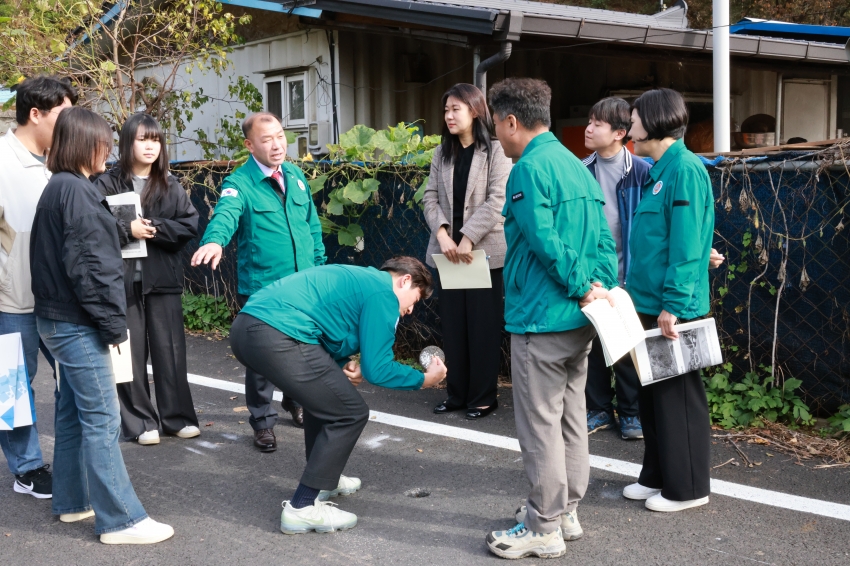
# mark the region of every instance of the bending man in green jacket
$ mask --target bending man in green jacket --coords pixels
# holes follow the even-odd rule
[[[394,361],[392,349],[399,317],[412,313],[415,302],[432,294],[431,274],[422,263],[412,257],[397,257],[386,262],[380,269],[342,265],[327,265],[295,274],[276,282],[253,295],[234,321],[231,332],[232,351],[240,362],[265,376],[285,393],[305,406],[305,439],[307,464],[295,493],[285,504],[281,517],[281,531],[287,534],[350,529],[356,525],[357,517],[326,502],[329,497],[351,494],[360,488],[361,480],[340,475],[369,417],[368,406],[355,388],[365,377],[370,383],[394,389],[410,390],[436,386],[446,374],[446,367],[436,358],[424,373]],[[349,359],[360,352],[359,364]]]
[[[524,467],[532,488],[525,504],[517,510],[517,526],[509,530],[492,532],[486,538],[492,553],[505,558],[556,557],[566,553],[565,540],[575,540],[583,535],[575,510],[589,482],[589,459],[586,419],[585,386],[587,374],[587,358],[595,332],[580,307],[607,296],[607,289],[617,285],[617,258],[615,244],[604,214],[604,197],[599,185],[582,163],[549,132],[551,91],[543,80],[509,78],[493,86],[489,94],[497,136],[508,157],[520,158],[513,167],[507,185],[504,211],[507,252],[504,269],[506,329],[511,333],[511,365],[516,426]]]
[[[246,147],[253,156],[224,180],[215,212],[204,233],[200,247],[192,258],[192,266],[210,263],[212,268],[216,268],[222,256],[223,248],[237,234],[238,298],[242,307],[250,296],[272,282],[291,274],[326,262],[321,227],[306,179],[298,166],[284,162],[287,146],[284,130],[278,118],[271,113],[263,112],[248,117],[242,124]],[[249,421],[254,431],[254,445],[264,453],[276,450],[276,440],[273,430],[278,415],[271,405],[275,387],[261,375],[249,369],[246,373],[246,403],[251,415]],[[283,408],[291,413],[295,426],[303,426],[302,408],[284,396]]]

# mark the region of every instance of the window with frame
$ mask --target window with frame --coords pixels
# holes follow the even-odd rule
[[[269,77],[264,80],[266,110],[280,117],[284,127],[288,128],[293,127],[306,126],[308,122],[308,116],[306,100],[308,94],[307,85],[307,73],[298,73],[298,74]]]

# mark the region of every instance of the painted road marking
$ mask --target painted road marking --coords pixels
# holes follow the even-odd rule
[[[747,486],[726,481],[711,479],[711,493],[771,506],[843,520],[850,521],[850,505],[808,498],[780,492]],[[397,427],[518,452],[520,451],[518,439],[426,421],[370,410],[370,421]],[[637,479],[641,465],[594,455],[590,455],[590,467]],[[238,393],[244,394],[244,384],[206,377],[193,374],[188,374],[188,381],[193,384]],[[278,390],[274,394],[274,399],[280,401],[283,395]],[[152,373],[152,368],[148,365],[148,371]]]

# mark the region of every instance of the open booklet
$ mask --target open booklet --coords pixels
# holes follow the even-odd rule
[[[632,352],[632,357],[642,385],[647,385],[692,371],[724,363],[719,342],[716,324],[714,318],[707,318],[673,326],[680,337],[675,341],[661,335],[660,329],[653,329],[645,332],[646,339],[637,345]]]
[[[609,295],[614,300],[615,306],[611,306],[608,300],[595,300],[581,310],[595,327],[603,347],[606,365],[610,366],[633,349],[638,344],[644,340],[645,334],[631,298],[626,291],[619,287],[615,287],[609,291]]]
[[[127,192],[119,194],[106,196],[106,200],[111,212],[115,218],[123,220],[129,230],[132,221],[142,217],[142,210],[140,196],[134,192]],[[146,242],[142,239],[138,239],[130,242],[121,248],[123,259],[134,258],[142,258],[147,257]]]

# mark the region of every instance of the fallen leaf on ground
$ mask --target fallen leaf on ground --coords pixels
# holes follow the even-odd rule
[[[417,449],[417,452],[421,453],[424,451],[421,449]]]
[[[238,424],[245,424],[245,421],[238,421]]]
[[[233,400],[237,399],[237,396],[232,396],[228,399]]]
[[[213,425],[215,423],[211,422],[209,422],[205,424],[205,427],[209,427]]]
[[[248,408],[245,406],[239,406],[233,408],[233,412],[238,412],[236,413],[243,412],[248,412]]]

